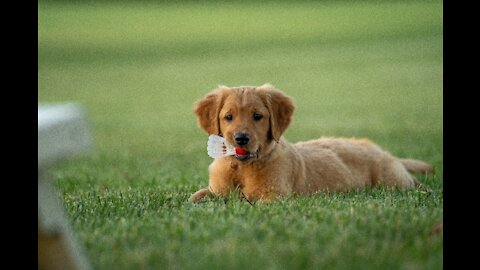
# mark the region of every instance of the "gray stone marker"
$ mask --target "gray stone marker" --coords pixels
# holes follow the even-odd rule
[[[65,103],[61,104],[39,104],[38,109],[38,269],[92,269],[81,247],[76,241],[69,222],[55,189],[46,172],[49,167],[57,163],[89,152],[92,147],[91,138],[89,131],[86,114],[81,105],[74,103]]]

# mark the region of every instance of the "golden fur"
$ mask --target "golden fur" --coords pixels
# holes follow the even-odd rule
[[[197,102],[194,110],[200,127],[208,133],[222,136],[232,145],[246,149],[251,153],[257,153],[255,157],[242,160],[234,156],[215,159],[209,167],[209,187],[202,189],[190,196],[190,201],[196,202],[208,195],[228,196],[232,191],[240,191],[247,199],[266,201],[291,194],[302,194],[306,195],[322,191],[345,191],[378,185],[402,188],[411,188],[420,184],[410,173],[424,173],[432,171],[432,166],[424,162],[410,159],[400,159],[383,150],[368,139],[325,138],[292,144],[286,141],[282,135],[289,125],[294,109],[293,100],[269,84],[258,87],[231,87],[221,86]],[[249,134],[248,144],[241,146],[237,144],[234,137],[238,133]]]

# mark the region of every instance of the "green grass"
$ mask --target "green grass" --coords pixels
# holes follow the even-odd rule
[[[38,70],[39,102],[79,101],[87,109],[96,147],[90,156],[61,164],[50,171],[76,233],[95,269],[369,269],[443,269],[443,232],[435,233],[434,226],[443,220],[442,2],[435,1],[351,2],[347,1],[318,3],[302,2],[222,4],[87,3],[48,2],[39,2],[38,41]],[[297,107],[292,124],[284,136],[292,142],[325,136],[368,137],[396,155],[426,160],[435,166],[436,174],[419,177],[432,191],[389,191],[381,188],[345,194],[319,194],[314,197],[290,199],[253,207],[232,197],[226,202],[220,199],[193,206],[186,201],[191,193],[207,185],[209,159],[205,150],[207,137],[197,126],[192,110],[194,102],[218,85],[257,85],[270,82],[294,98]]]

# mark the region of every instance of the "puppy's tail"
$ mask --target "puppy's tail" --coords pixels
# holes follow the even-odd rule
[[[407,170],[411,173],[428,173],[433,172],[433,166],[423,161],[411,159],[399,159],[399,160]]]

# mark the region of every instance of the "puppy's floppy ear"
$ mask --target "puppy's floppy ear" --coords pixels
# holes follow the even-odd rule
[[[219,122],[219,113],[223,105],[224,98],[226,94],[226,92],[229,88],[225,86],[220,86],[220,87],[208,94],[202,99],[197,101],[195,105],[194,112],[196,114],[198,125],[209,134],[221,135],[221,132]]]
[[[264,101],[269,111],[270,115],[270,134],[272,139],[278,142],[281,136],[285,131],[288,127],[291,122],[291,118],[295,108],[292,99],[273,87],[271,84],[265,84],[257,88],[257,91],[263,95]]]

